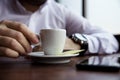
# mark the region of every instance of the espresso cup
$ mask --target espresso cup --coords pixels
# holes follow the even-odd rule
[[[40,34],[41,42],[43,50],[45,55],[55,55],[62,54],[62,52],[64,48],[66,36],[66,30],[62,29],[41,29]]]

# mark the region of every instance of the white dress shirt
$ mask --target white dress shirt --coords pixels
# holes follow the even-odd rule
[[[20,4],[18,0],[0,0],[0,21],[3,20],[9,20],[21,22],[25,24],[35,33],[39,33],[41,29],[46,28],[59,28],[66,29],[67,31],[67,36],[69,36],[73,34],[73,33],[77,33],[84,34],[88,40],[89,46],[88,52],[95,53],[110,53],[110,54],[117,51],[118,49],[118,44],[117,40],[113,37],[113,35],[96,26],[93,26],[84,18],[82,16],[80,17],[76,15],[72,12],[63,6],[57,3],[53,0],[47,0],[47,2],[41,6],[40,7],[38,10],[33,13],[29,11],[28,11]]]

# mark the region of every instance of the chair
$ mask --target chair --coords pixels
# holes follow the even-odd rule
[[[119,44],[119,48],[118,52],[120,52],[120,34],[117,34],[113,36],[117,39],[117,40]]]

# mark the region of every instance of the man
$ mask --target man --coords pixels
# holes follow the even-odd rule
[[[90,53],[110,53],[117,52],[118,48],[118,43],[114,37],[109,33],[95,26],[92,26],[87,20],[82,17],[79,17],[67,9],[63,6],[57,3],[53,0],[0,0],[0,45],[0,55],[3,56],[13,57],[17,57],[20,55],[25,55],[30,52],[32,51],[31,44],[29,43],[33,43],[35,44],[39,42],[38,38],[36,37],[35,33],[39,33],[41,29],[46,28],[59,28],[66,29],[67,33],[67,37],[65,45],[65,49],[83,49],[86,51],[85,54]]]

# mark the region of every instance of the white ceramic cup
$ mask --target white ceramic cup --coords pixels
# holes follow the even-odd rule
[[[41,29],[40,34],[41,42],[43,50],[45,55],[55,55],[62,54],[62,52],[64,48],[66,36],[66,30],[62,29]]]

